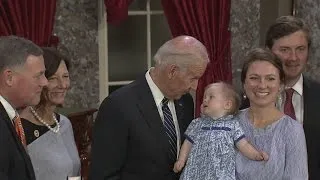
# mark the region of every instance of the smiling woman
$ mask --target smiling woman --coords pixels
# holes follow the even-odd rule
[[[251,51],[248,55],[246,63],[244,63],[242,72],[241,76],[241,80],[243,84],[244,92],[245,90],[246,95],[250,101],[250,104],[259,105],[275,105],[277,97],[280,91],[281,85],[283,85],[285,77],[281,62],[275,55],[268,50],[260,49],[259,48]]]
[[[302,125],[288,116],[283,114],[276,106],[276,101],[284,81],[284,72],[281,61],[268,49],[257,48],[250,51],[244,64],[242,70],[241,79],[244,90],[250,102],[250,107],[241,111],[239,114],[240,123],[244,130],[245,135],[254,146],[258,149],[263,149],[269,156],[269,160],[266,162],[251,161],[240,153],[237,154],[236,161],[236,167],[237,179],[241,180],[254,179],[264,180],[275,179],[297,179],[308,180],[307,155],[305,136]]]
[[[40,103],[33,107],[27,107],[21,111],[22,122],[29,155],[31,159],[37,179],[56,180],[64,180],[70,177],[80,176],[80,161],[73,134],[72,126],[68,118],[55,112],[56,107],[63,105],[66,93],[70,86],[69,71],[69,61],[63,56],[58,53],[55,49],[47,48],[43,48],[44,54],[44,59],[46,70],[45,75],[48,80],[48,85],[43,90],[41,94]]]

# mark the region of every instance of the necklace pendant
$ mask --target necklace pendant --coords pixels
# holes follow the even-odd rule
[[[40,134],[38,130],[34,130],[34,136],[38,138]]]
[[[36,119],[43,124],[51,131],[55,133],[58,133],[60,129],[60,125],[54,113],[52,115],[53,119],[55,122],[56,126],[53,128],[46,122],[41,118],[33,108],[34,107],[30,107],[30,110]]]

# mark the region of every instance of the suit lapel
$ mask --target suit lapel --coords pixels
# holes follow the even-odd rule
[[[307,123],[308,117],[309,112],[310,114],[309,110],[312,108],[310,107],[308,107],[308,103],[306,102],[310,102],[312,101],[312,97],[310,92],[311,88],[310,87],[310,83],[308,79],[304,77],[303,86],[303,106],[304,104],[303,110],[304,108],[303,116],[304,124]]]
[[[27,175],[32,176],[33,172],[34,172],[33,169],[30,158],[20,140],[15,130],[11,120],[8,115],[2,104],[0,102],[0,116],[3,117],[4,120],[8,128],[11,133],[11,134],[14,139],[18,149],[22,155],[23,159],[24,159],[25,165],[28,170],[29,174]]]
[[[139,103],[137,103],[138,108],[141,114],[143,115],[144,119],[148,125],[151,129],[151,131],[158,142],[166,153],[168,152],[169,143],[165,131],[162,121],[157,108],[151,91],[145,79],[145,78],[138,83],[142,83],[137,87],[139,87],[136,92],[137,95],[139,99]]]
[[[180,135],[180,139],[184,139],[182,137],[184,133],[183,128],[184,130],[184,123],[183,118],[184,116],[183,111],[184,113],[183,109],[183,105],[181,101],[177,100],[174,101],[175,107],[175,109],[176,113],[179,126]]]

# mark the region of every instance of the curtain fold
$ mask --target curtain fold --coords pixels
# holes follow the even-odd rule
[[[231,63],[230,42],[231,34],[229,30],[228,31],[230,16],[231,0],[177,0],[162,0],[162,5],[173,37],[181,35],[189,35],[194,37],[201,41],[206,47],[209,55],[210,61],[204,75],[200,78],[196,94],[196,117],[200,116],[200,107],[203,97],[204,89],[209,83],[220,81],[232,82],[232,68]]]
[[[0,0],[0,35],[9,35],[12,30],[10,24],[8,17],[8,15],[6,13],[3,1]]]
[[[0,36],[14,35],[18,36],[23,37],[32,41],[40,46],[57,46],[59,39],[52,34],[55,19],[56,5],[56,0],[29,0],[25,1],[21,0],[6,0],[8,1],[0,0]]]
[[[128,9],[129,5],[134,1],[132,0],[104,0],[106,10],[107,14],[107,22],[114,25],[118,24],[124,20],[128,17]]]

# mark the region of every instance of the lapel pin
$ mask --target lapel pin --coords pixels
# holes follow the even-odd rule
[[[37,130],[34,131],[34,136],[38,138],[39,136],[39,131]]]

